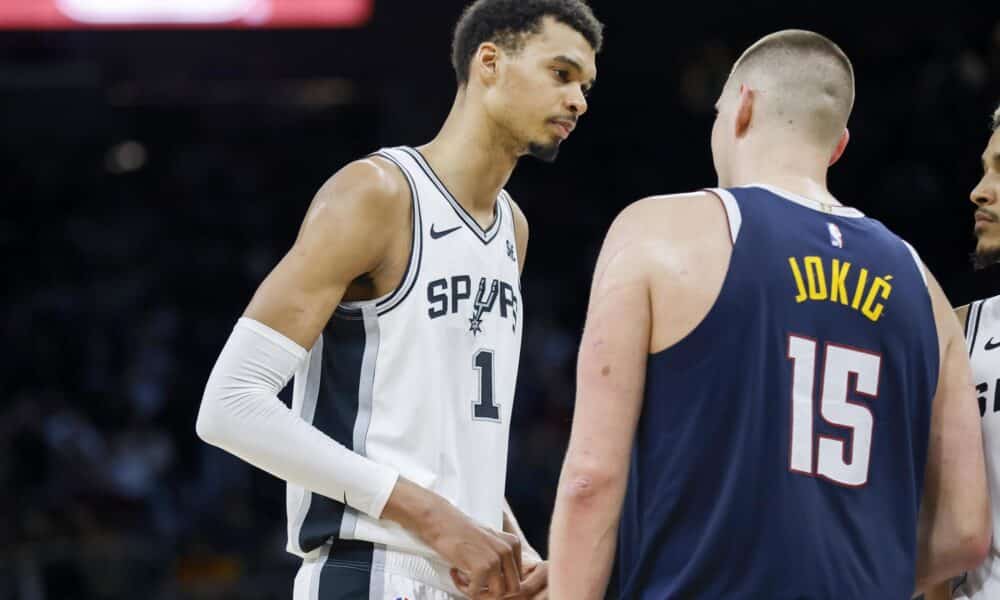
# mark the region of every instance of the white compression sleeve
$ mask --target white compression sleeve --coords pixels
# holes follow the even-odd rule
[[[307,351],[285,336],[261,323],[245,317],[239,320],[218,359],[207,382],[196,425],[199,437],[284,480],[348,505],[375,518],[379,517],[397,481],[398,473],[391,468],[376,463],[346,448],[291,412],[277,396],[307,355]]]

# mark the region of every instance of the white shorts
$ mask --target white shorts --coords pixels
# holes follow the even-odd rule
[[[323,546],[305,558],[295,578],[293,600],[459,600],[463,598],[451,581],[448,566],[415,555],[394,551],[381,545],[358,541],[336,540]]]

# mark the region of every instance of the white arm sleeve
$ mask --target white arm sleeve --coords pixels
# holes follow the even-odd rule
[[[348,505],[375,518],[379,518],[398,478],[398,473],[391,468],[376,463],[346,448],[291,412],[277,396],[307,356],[307,351],[285,336],[261,323],[245,317],[239,320],[216,362],[207,383],[197,419],[196,430],[200,438],[279,478]]]

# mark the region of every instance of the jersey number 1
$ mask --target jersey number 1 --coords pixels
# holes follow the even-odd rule
[[[860,487],[867,483],[871,456],[874,416],[867,406],[849,400],[847,395],[851,392],[874,399],[878,396],[881,356],[871,352],[830,343],[825,344],[821,373],[819,408],[822,419],[831,425],[847,430],[850,444],[841,439],[820,435],[816,444],[814,429],[814,389],[818,341],[805,337],[789,335],[788,358],[793,362],[791,401],[790,471],[820,477],[845,486]]]
[[[479,371],[479,400],[473,403],[473,418],[480,420],[500,421],[500,407],[494,403],[494,355],[492,350],[482,349],[474,353],[473,368]]]

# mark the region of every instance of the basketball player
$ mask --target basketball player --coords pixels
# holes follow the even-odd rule
[[[437,137],[422,147],[386,148],[344,167],[319,189],[291,250],[261,284],[220,355],[206,387],[196,428],[200,437],[287,481],[288,550],[304,558],[293,589],[295,599],[499,597],[545,593],[548,568],[523,539],[504,501],[508,435],[524,316],[519,285],[528,236],[526,218],[503,188],[520,156],[531,155],[550,162],[587,108],[585,96],[595,77],[595,57],[602,42],[602,27],[583,0],[479,0],[466,9],[455,30],[452,59],[459,83],[454,105]],[[295,382],[291,411],[275,396],[294,374]]]
[[[965,324],[965,336],[971,361],[986,452],[987,477],[990,489],[993,520],[993,539],[990,550],[984,561],[968,572],[955,591],[955,598],[983,600],[1000,597],[1000,531],[996,530],[1000,522],[1000,440],[1000,355],[991,351],[1000,346],[1000,295],[956,308],[958,319]],[[977,208],[975,215],[975,231],[978,241],[974,256],[977,268],[994,265],[1000,258],[1000,156],[1000,105],[992,115],[992,134],[982,158],[984,175],[969,196]],[[926,600],[944,600],[952,597],[951,586],[945,582],[926,595]]]
[[[577,398],[571,439],[560,481],[551,534],[550,594],[555,598],[601,598],[608,580],[617,534],[620,598],[853,598],[909,598],[914,591],[980,562],[987,546],[989,517],[981,441],[961,331],[945,297],[912,248],[878,222],[842,204],[826,189],[826,171],[844,152],[854,93],[852,65],[838,46],[817,33],[789,29],[762,38],[738,59],[720,97],[711,147],[720,187],[695,193],[644,199],[625,209],[611,227],[598,260],[578,365]]]

